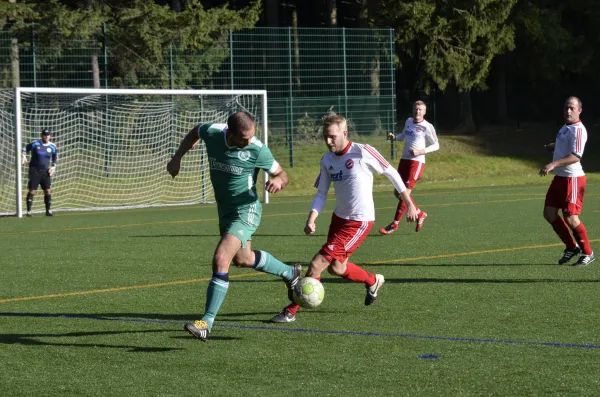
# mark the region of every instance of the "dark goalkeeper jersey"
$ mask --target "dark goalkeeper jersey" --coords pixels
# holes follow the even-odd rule
[[[23,152],[31,152],[30,168],[34,168],[40,170],[45,171],[51,168],[53,164],[57,164],[58,159],[57,154],[57,150],[56,146],[52,143],[44,144],[41,140],[37,140],[25,146]]]

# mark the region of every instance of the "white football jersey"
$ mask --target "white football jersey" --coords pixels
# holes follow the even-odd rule
[[[342,154],[327,152],[320,161],[320,173],[315,183],[315,187],[319,190],[318,194],[326,197],[332,181],[336,198],[336,204],[334,212],[340,218],[359,221],[375,221],[375,209],[372,195],[373,189],[373,171],[381,175],[390,165],[376,149],[368,145],[351,142]]]
[[[411,149],[425,149],[428,145],[433,145],[439,142],[438,140],[434,126],[426,120],[416,123],[412,117],[411,117],[406,120],[403,132],[396,137],[397,140],[404,140],[405,142],[402,155],[402,159],[414,160],[425,164],[425,155],[413,156],[409,153]]]
[[[567,125],[566,123],[559,131],[556,138],[553,157],[553,161],[566,157],[570,154],[574,154],[581,159],[583,155],[584,149],[587,139],[587,130],[580,121]],[[557,167],[552,170],[552,173],[558,176],[567,177],[576,177],[585,175],[580,161],[573,164],[566,166]]]

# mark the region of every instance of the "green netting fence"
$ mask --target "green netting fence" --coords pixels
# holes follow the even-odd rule
[[[7,32],[0,32],[0,88],[18,86],[27,87],[202,89],[264,89],[268,91],[269,133],[271,147],[277,150],[280,162],[291,167],[318,162],[318,159],[301,155],[302,147],[320,143],[319,122],[326,113],[332,111],[348,117],[351,135],[382,136],[396,127],[393,30],[387,29],[301,28],[256,28],[249,30],[233,31],[197,52],[180,51],[176,42],[166,45],[160,59],[147,59],[126,44],[111,39],[110,26],[98,26],[98,36],[93,39],[80,39],[36,36],[35,25],[25,28],[17,40]],[[15,84],[14,51],[18,47],[18,80]]]

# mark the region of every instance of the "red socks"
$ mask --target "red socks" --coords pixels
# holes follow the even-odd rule
[[[400,200],[397,206],[396,214],[395,217],[395,221],[398,222],[400,221],[406,209],[406,205],[405,205],[404,201]],[[411,201],[415,207],[417,211],[418,214],[420,210],[418,206],[412,197],[413,196],[409,196]]]
[[[592,255],[592,250],[590,246],[587,234],[587,231],[582,221],[573,231],[574,236],[584,255]]]
[[[575,241],[571,235],[568,227],[566,223],[562,217],[557,217],[557,219],[551,224],[555,232],[566,246],[568,248],[574,248],[576,245]]]
[[[406,209],[406,205],[405,205],[404,201],[400,200],[397,206],[397,208],[395,217],[394,221],[399,222],[401,219]]]
[[[291,313],[291,314],[296,315],[297,311],[301,308],[300,306],[293,302],[292,302],[284,309],[286,310]],[[320,277],[314,277],[315,279],[319,280],[322,278]]]
[[[375,274],[370,273],[353,263],[347,261],[347,268],[345,272],[342,277],[353,282],[360,283],[364,283],[367,287],[376,284],[376,278]],[[300,308],[301,307],[292,301],[285,309],[292,314],[295,315]],[[320,277],[316,279],[320,279]]]
[[[368,286],[374,285],[376,281],[376,278],[374,274],[368,272],[357,265],[351,262],[347,262],[347,268],[345,272],[342,277],[345,279],[358,283],[363,283]]]

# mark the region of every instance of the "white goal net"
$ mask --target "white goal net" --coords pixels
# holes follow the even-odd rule
[[[225,123],[229,115],[236,111],[247,111],[255,117],[257,135],[266,145],[266,91],[75,89],[19,88],[10,90],[0,90],[0,215],[21,215],[27,180],[27,166],[21,166],[20,153],[24,145],[40,138],[40,132],[46,128],[52,131],[52,142],[57,146],[58,165],[52,181],[53,211],[112,209],[206,203],[214,200],[204,144],[200,144],[185,156],[179,176],[173,180],[166,170],[166,165],[189,130],[200,123]],[[43,202],[40,191],[33,208],[34,212],[43,211]]]

